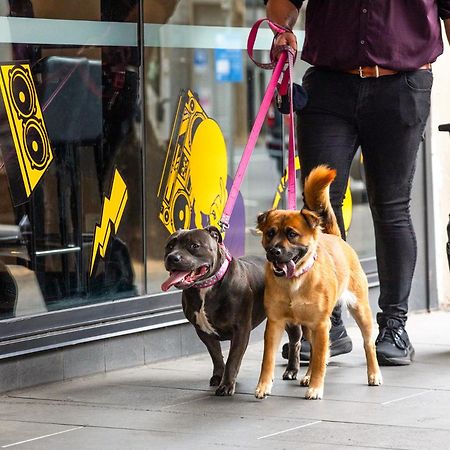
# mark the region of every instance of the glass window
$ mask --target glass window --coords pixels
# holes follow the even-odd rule
[[[139,97],[139,64],[138,35],[139,3],[135,1],[89,0],[80,5],[78,1],[16,0],[2,3],[0,11],[0,62],[1,66],[0,129],[0,285],[5,293],[0,302],[0,318],[32,314],[138,295],[144,292],[144,275],[142,245],[142,194],[141,115]]]
[[[247,57],[246,46],[249,28],[257,19],[265,15],[262,2],[200,2],[192,0],[180,2],[167,2],[163,15],[152,1],[144,1],[144,17],[146,118],[147,192],[148,292],[159,293],[161,281],[166,277],[163,261],[164,243],[170,234],[179,228],[193,228],[217,223],[226,198],[223,187],[224,178],[229,188],[238,165],[271,73],[256,67]],[[225,241],[235,256],[245,253],[262,253],[260,238],[255,229],[257,214],[275,205],[284,207],[284,195],[277,199],[277,194],[284,189],[281,179],[284,164],[283,155],[287,149],[287,126],[275,108],[271,107],[257,145],[253,152],[247,173],[240,188],[241,197],[237,200]],[[256,58],[266,61],[273,34],[267,29],[262,29],[256,43]],[[360,193],[355,198],[354,222],[358,222],[360,216],[365,217],[368,210],[365,197]],[[362,248],[364,254],[368,241],[367,236],[362,237],[352,228],[349,238]],[[218,132],[207,136],[201,129],[212,119],[217,123]],[[298,60],[294,70],[299,81],[308,65]],[[303,10],[298,25],[299,43],[303,38]],[[361,189],[356,180],[351,189]]]
[[[166,8],[164,20],[160,14],[156,21],[153,15],[154,2],[144,1],[144,55],[146,79],[146,138],[148,210],[147,220],[148,264],[148,292],[159,292],[162,280],[167,276],[163,263],[164,244],[170,234],[179,228],[199,227],[218,224],[227,196],[226,191],[230,186],[250,130],[266,76],[249,63],[245,50],[248,30],[244,2],[169,2],[174,8]],[[277,169],[266,148],[264,135],[262,135],[252,158],[251,168],[241,189],[241,196],[237,202],[225,243],[236,256],[252,248],[251,239],[257,213],[272,202],[277,184]],[[256,240],[259,253],[260,244]]]
[[[8,0],[0,4],[0,318],[9,318],[145,295],[157,296],[166,275],[163,258],[165,241],[175,229],[218,225],[231,183],[240,160],[271,73],[255,66],[246,55],[249,27],[265,13],[262,0],[217,1],[189,0],[89,0],[82,3],[74,0]],[[259,236],[255,230],[256,216],[273,206],[284,207],[282,178],[288,128],[275,108],[271,107],[250,161],[224,242],[234,255],[263,254]],[[360,161],[357,157],[351,175],[353,219],[347,238],[363,258],[374,256],[373,241]],[[255,58],[267,61],[273,34],[266,27],[257,35]],[[298,60],[295,67],[295,78],[300,80],[308,65]],[[296,30],[299,43],[303,42],[303,11]]]

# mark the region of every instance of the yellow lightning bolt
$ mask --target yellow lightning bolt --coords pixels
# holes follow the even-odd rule
[[[97,224],[95,228],[94,241],[92,251],[90,274],[91,276],[92,274],[98,251],[103,259],[105,256],[110,237],[112,233],[116,234],[118,230],[128,197],[127,187],[123,179],[116,168],[114,175],[110,196],[105,198],[100,225]]]

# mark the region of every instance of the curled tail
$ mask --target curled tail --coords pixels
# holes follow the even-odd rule
[[[336,170],[330,168],[324,165],[321,165],[314,168],[307,177],[304,184],[304,191],[305,207],[319,215],[321,219],[322,230],[327,234],[341,235],[334,212],[330,203],[329,190],[330,185],[336,177]]]

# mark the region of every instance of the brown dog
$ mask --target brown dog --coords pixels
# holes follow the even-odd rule
[[[339,299],[346,302],[362,333],[367,362],[368,385],[381,385],[382,378],[376,357],[374,342],[372,338],[372,315],[368,300],[368,286],[367,279],[355,252],[341,237],[329,198],[329,187],[337,172],[325,166],[319,166],[312,170],[305,182],[304,190],[305,204],[309,206],[299,211],[269,210],[258,217],[258,228],[263,233],[262,244],[266,251],[265,291],[264,302],[267,319],[264,342],[264,353],[260,377],[255,394],[258,399],[270,394],[274,373],[275,357],[286,323],[300,324],[307,328],[311,345],[311,360],[306,374],[299,384],[308,386],[305,399],[320,399],[323,395],[324,381],[329,348],[330,315]]]

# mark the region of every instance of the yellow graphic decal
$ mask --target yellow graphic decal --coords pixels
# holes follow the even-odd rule
[[[349,179],[342,207],[342,211],[345,230],[348,231],[350,227],[352,218],[352,198],[350,186],[350,179]]]
[[[285,168],[279,184],[276,191],[272,206],[272,208],[277,209],[286,188],[286,184],[288,180],[287,168],[286,170]],[[299,158],[297,155],[295,158],[295,169],[297,172],[300,168],[300,163]]]
[[[111,189],[110,196],[105,198],[102,210],[102,215],[100,225],[96,225],[95,229],[91,260],[90,275],[92,275],[98,252],[103,259],[105,255],[111,235],[117,233],[128,198],[128,192],[127,187],[123,179],[117,169],[115,169],[114,176]]]
[[[54,158],[36,91],[29,64],[21,65],[3,65],[0,69],[0,87],[11,131],[14,147],[16,152],[26,194],[29,197]]]
[[[350,185],[350,180],[349,180],[346,191],[342,208],[345,229],[347,232],[351,224],[352,216],[352,199]],[[285,191],[288,178],[287,169],[285,169],[282,176],[273,200],[272,208],[276,209],[278,206]],[[300,168],[300,163],[299,158],[300,157],[296,156],[295,161],[295,168],[297,172]]]
[[[194,215],[196,228],[201,228],[206,225],[202,219],[206,215],[209,225],[218,225],[227,197],[226,185],[227,175],[227,157],[225,141],[218,125],[214,120],[209,118],[192,92],[187,90],[180,96],[158,191],[158,196],[161,200],[159,218],[171,234],[181,228],[190,228],[192,212]]]

